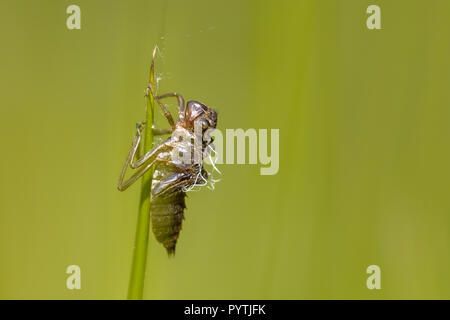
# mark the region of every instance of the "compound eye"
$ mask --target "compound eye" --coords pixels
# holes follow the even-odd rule
[[[197,118],[202,114],[206,112],[208,108],[204,105],[196,101],[189,101],[187,106],[189,117],[192,121],[193,120]]]
[[[199,112],[205,112],[209,109],[206,106],[198,102],[195,102],[193,105],[194,108]]]

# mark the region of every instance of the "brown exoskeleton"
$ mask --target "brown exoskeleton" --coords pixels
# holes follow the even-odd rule
[[[118,188],[121,192],[126,189],[141,177],[151,168],[154,167],[150,198],[150,207],[152,230],[157,240],[164,245],[169,255],[174,254],[176,244],[181,228],[184,215],[186,192],[195,186],[207,184],[208,173],[202,166],[203,157],[209,155],[209,151],[212,150],[212,139],[208,134],[209,130],[217,127],[217,114],[215,110],[197,101],[188,101],[186,105],[182,95],[175,93],[169,93],[152,97],[160,106],[171,127],[170,129],[160,130],[151,128],[154,135],[172,134],[169,138],[149,151],[139,159],[135,159],[142,137],[142,132],[146,126],[144,122],[137,124],[137,132],[119,179]],[[161,99],[175,96],[178,100],[178,121],[174,122],[172,115],[162,103]],[[125,173],[129,165],[133,169],[138,169],[136,173],[124,182]],[[153,95],[152,86],[149,86],[146,91],[146,95]],[[200,140],[200,145],[194,142]],[[153,54],[152,71],[154,62]]]

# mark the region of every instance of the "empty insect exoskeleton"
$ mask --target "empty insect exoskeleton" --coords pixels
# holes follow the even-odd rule
[[[166,248],[169,255],[174,254],[176,244],[181,228],[184,217],[185,201],[186,192],[197,186],[206,185],[212,178],[203,166],[203,159],[209,156],[211,160],[211,151],[214,151],[212,143],[213,139],[208,133],[217,126],[217,114],[215,110],[197,101],[189,101],[185,104],[183,97],[175,92],[152,97],[160,106],[171,127],[170,129],[159,130],[152,128],[146,128],[153,130],[154,135],[170,134],[169,138],[149,151],[141,159],[134,159],[142,138],[142,132],[146,127],[145,121],[137,124],[137,132],[119,179],[118,188],[122,192],[141,177],[154,166],[150,198],[150,209],[152,229],[157,240]],[[174,122],[171,114],[160,100],[169,97],[176,97],[178,101],[178,121]],[[136,173],[124,182],[125,173],[129,165],[133,169],[138,169]],[[151,84],[146,91],[146,95],[154,95]]]

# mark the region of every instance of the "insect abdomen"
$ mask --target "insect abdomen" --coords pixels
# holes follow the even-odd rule
[[[175,248],[178,237],[182,227],[182,222],[184,218],[183,212],[185,208],[185,193],[179,190],[161,197],[163,196],[156,196],[152,195],[150,206],[152,229],[157,241],[164,245],[169,255],[173,255],[175,252]]]

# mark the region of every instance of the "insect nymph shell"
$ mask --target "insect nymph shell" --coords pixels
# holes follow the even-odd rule
[[[185,113],[181,115],[171,136],[163,144],[168,147],[165,152],[161,152],[157,157],[157,162],[153,176],[150,201],[152,226],[153,232],[158,241],[164,245],[169,255],[174,254],[177,240],[181,229],[185,206],[185,192],[197,185],[204,185],[208,176],[207,172],[202,166],[203,157],[208,155],[212,141],[209,130],[215,128],[217,123],[217,112],[196,101],[188,101]],[[201,175],[202,180],[198,179]]]

